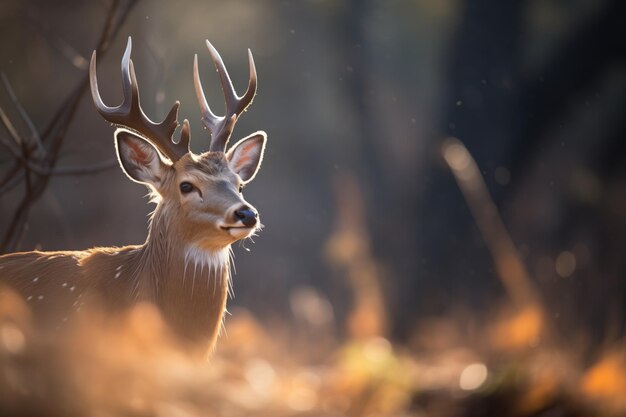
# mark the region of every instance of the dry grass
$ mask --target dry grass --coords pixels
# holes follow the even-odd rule
[[[537,316],[531,310],[503,316],[496,324],[462,329],[469,319],[435,319],[423,322],[410,348],[393,344],[383,336],[352,337],[342,341],[318,341],[320,323],[314,320],[292,325],[286,323],[264,326],[244,310],[235,311],[227,324],[228,332],[209,361],[193,359],[183,353],[170,336],[157,311],[149,305],[139,305],[126,315],[112,319],[93,312],[85,312],[66,328],[44,335],[30,331],[28,311],[18,296],[3,290],[0,323],[0,415],[93,416],[244,416],[252,415],[283,416],[539,416],[548,411],[560,416],[617,416],[626,414],[626,363],[624,350],[613,349],[600,356],[597,362],[584,369],[572,351],[549,342],[537,334]],[[307,297],[320,297],[312,289]]]

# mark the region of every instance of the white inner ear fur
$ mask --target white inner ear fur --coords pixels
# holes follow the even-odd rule
[[[240,176],[244,183],[251,181],[257,173],[262,161],[267,137],[265,132],[259,131],[242,139],[232,146],[226,155],[231,169]]]
[[[118,158],[124,171],[130,179],[136,182],[152,185],[153,187],[157,188],[161,185],[166,173],[167,164],[162,161],[159,153],[154,146],[144,139],[131,132],[119,128],[115,133],[116,141],[115,140]]]

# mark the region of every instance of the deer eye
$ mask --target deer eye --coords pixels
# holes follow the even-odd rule
[[[187,182],[182,182],[179,187],[180,187],[180,189],[181,193],[186,194],[191,193],[189,192],[193,191],[194,187],[191,183]]]

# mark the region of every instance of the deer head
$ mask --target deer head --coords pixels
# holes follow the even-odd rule
[[[254,178],[261,164],[266,142],[266,132],[259,131],[240,140],[227,150],[227,146],[235,124],[240,116],[253,100],[257,87],[256,71],[252,54],[248,51],[250,74],[248,89],[241,98],[237,95],[221,57],[214,47],[206,40],[209,52],[218,72],[225,98],[226,112],[224,116],[216,116],[207,104],[200,81],[197,54],[194,60],[194,78],[196,94],[201,108],[203,125],[211,132],[209,151],[198,155],[189,150],[191,136],[188,119],[184,120],[178,140],[174,141],[174,134],[179,124],[178,115],[179,101],[175,102],[163,122],[156,123],[149,119],[141,108],[137,83],[131,56],[132,43],[130,36],[121,66],[124,100],[118,107],[109,107],[103,103],[99,93],[96,72],[96,54],[94,50],[90,65],[90,80],[93,100],[98,111],[106,120],[118,127],[114,135],[117,154],[122,169],[131,180],[148,186],[172,228],[190,244],[208,250],[221,249],[237,240],[251,236],[259,226],[258,212],[243,197],[242,188]]]

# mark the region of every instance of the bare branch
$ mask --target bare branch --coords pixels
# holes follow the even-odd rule
[[[16,176],[11,176],[7,182],[0,186],[0,194],[3,194],[11,190],[17,186],[24,178],[24,172],[20,172],[15,175]]]
[[[82,96],[89,84],[89,78],[86,72],[76,87],[63,101],[40,136],[42,143],[48,143],[45,158],[40,159],[40,163],[33,166],[28,154],[28,149],[22,148],[23,157],[19,160],[26,160],[26,163],[17,164],[23,168],[23,174],[19,175],[14,174],[7,177],[6,182],[2,187],[6,190],[14,185],[17,178],[26,178],[27,189],[20,203],[14,212],[11,220],[0,245],[0,253],[11,251],[15,250],[25,229],[30,210],[35,202],[41,197],[53,175],[72,175],[95,172],[101,168],[106,169],[110,164],[106,162],[95,167],[83,168],[63,168],[55,171],[55,166],[68,128],[73,119]],[[136,4],[137,0],[114,0],[111,5],[101,34],[95,49],[101,57],[109,48],[112,40],[125,20],[132,7]],[[33,168],[34,166],[44,174],[39,175]],[[36,178],[31,178],[32,173],[38,174]]]
[[[60,37],[56,36],[50,41],[70,63],[76,68],[80,70],[84,70],[88,68],[88,61],[85,57],[80,54],[67,42]]]
[[[8,169],[5,176],[0,181],[0,194],[8,191],[14,187],[23,177],[23,173],[19,172],[20,167],[20,163],[16,161],[12,167]]]
[[[39,134],[33,122],[29,116],[23,108],[16,95],[6,75],[2,72],[0,75],[4,86],[9,96],[20,116],[30,130],[31,138],[39,152],[43,155],[46,153],[40,139]]]
[[[10,119],[1,107],[0,110],[0,120],[14,141],[14,143],[9,140],[0,134],[0,143],[8,149],[16,158],[21,159],[23,156],[20,150],[19,146],[22,146],[23,141]]]
[[[441,151],[445,161],[450,168],[475,220],[488,248],[492,255],[498,276],[511,298],[518,306],[539,305],[538,296],[526,267],[499,213],[497,208],[488,191],[481,173],[474,159],[462,142],[455,138],[449,138],[443,142]]]
[[[39,175],[46,176],[60,176],[83,175],[95,174],[118,166],[119,164],[118,159],[110,159],[91,166],[75,167],[68,167],[46,168],[31,162],[27,163],[30,170]]]

